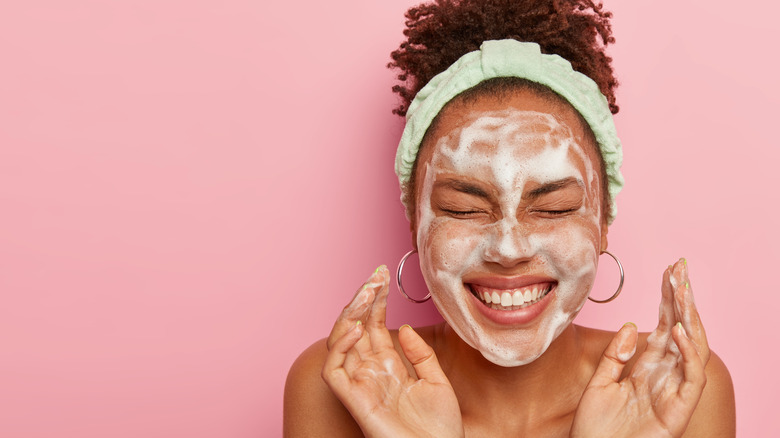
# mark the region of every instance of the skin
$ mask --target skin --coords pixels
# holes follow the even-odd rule
[[[530,92],[517,92],[506,98],[487,97],[447,107],[419,157],[416,192],[418,216],[412,221],[413,241],[421,253],[421,265],[438,306],[449,322],[415,331],[409,327],[389,332],[384,324],[390,273],[382,266],[357,293],[336,322],[329,338],[313,345],[292,366],[285,391],[285,436],[686,436],[729,437],[735,435],[733,393],[730,377],[722,362],[710,353],[702,324],[694,304],[686,263],[680,260],[663,273],[660,321],[653,334],[639,334],[630,323],[615,333],[580,327],[560,316],[580,309],[592,284],[589,271],[566,280],[564,271],[579,263],[586,264],[607,246],[607,229],[600,210],[599,178],[589,178],[589,169],[598,169],[596,152],[574,111],[560,102],[551,102]],[[463,169],[442,159],[445,148],[455,149],[445,140],[486,115],[508,111],[551,115],[577,144],[561,159],[582,182],[576,195],[555,189],[543,201],[557,207],[578,197],[581,207],[563,217],[540,216],[539,198],[523,196],[545,181],[516,174],[523,182],[508,190],[481,168]],[[530,322],[511,329],[520,333],[508,335],[501,326],[482,319],[465,298],[473,299],[465,285],[473,278],[489,276],[510,277],[528,274],[550,276],[560,287],[548,306]],[[449,173],[483,184],[488,196],[473,196],[434,183]],[[462,203],[478,203],[481,212],[472,219],[455,218],[440,207]],[[579,240],[574,256],[556,255],[555,247],[573,236]],[[537,141],[516,144],[527,161],[544,149]],[[509,339],[523,345],[496,356],[489,348]],[[457,236],[464,246],[452,248],[453,259],[436,256]],[[472,232],[495,244],[478,250],[467,238]],[[530,362],[517,366],[503,366],[506,359]],[[488,155],[496,146],[480,145],[477,151]],[[534,236],[546,245],[522,245]],[[476,336],[458,334],[473,329],[467,324],[475,324]]]
[[[576,132],[569,126],[580,127],[575,115],[564,111],[563,117],[541,112],[516,109],[491,110],[487,101],[481,101],[464,111],[450,110],[437,126],[435,133],[438,141],[420,156],[418,194],[417,245],[425,278],[439,311],[462,339],[493,363],[504,366],[524,365],[538,358],[573,319],[581,308],[594,281],[601,238],[607,232],[601,221],[599,180],[593,165],[595,149],[580,128]],[[543,314],[526,324],[495,324],[474,308],[482,305],[472,298],[471,289],[495,284],[494,279],[512,279],[515,284],[554,284]]]

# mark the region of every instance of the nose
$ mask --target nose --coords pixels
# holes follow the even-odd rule
[[[507,268],[515,266],[520,263],[527,261],[532,257],[533,253],[528,237],[528,232],[513,218],[505,218],[494,225],[489,237],[485,243],[484,259],[488,262],[496,263]]]

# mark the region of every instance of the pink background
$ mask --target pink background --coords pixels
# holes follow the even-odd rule
[[[377,264],[394,266],[411,245],[400,203],[391,163],[402,122],[390,113],[397,100],[390,90],[394,75],[384,67],[401,38],[404,11],[415,1],[340,0],[295,2],[146,0],[5,1],[0,16],[0,435],[4,437],[252,437],[281,435],[282,389],[289,365],[305,347],[326,334],[342,306]],[[779,145],[776,17],[780,10],[773,2],[708,2],[706,9],[694,2],[609,0],[618,44],[611,50],[620,79],[618,129],[625,146],[626,189],[618,198],[620,213],[610,232],[610,249],[622,259],[627,271],[626,289],[618,301],[605,305],[587,304],[577,322],[611,330],[630,320],[647,332],[656,324],[661,270],[682,255],[688,258],[697,299],[713,347],[730,366],[736,388],[740,436],[768,436],[780,429],[777,338],[779,237],[777,222]],[[389,325],[429,323],[437,318],[431,304],[414,306],[391,295]],[[612,261],[603,259],[606,269],[594,294],[607,297],[616,283]]]

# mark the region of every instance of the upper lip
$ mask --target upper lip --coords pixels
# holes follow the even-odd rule
[[[493,289],[517,289],[541,283],[557,283],[555,279],[547,276],[537,275],[525,275],[521,276],[479,276],[467,279],[467,282],[464,278],[464,283],[471,284]]]

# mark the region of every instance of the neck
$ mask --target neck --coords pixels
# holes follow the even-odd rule
[[[571,323],[539,358],[526,365],[515,367],[501,367],[485,359],[480,352],[470,347],[445,322],[440,328],[437,355],[457,394],[464,420],[472,415],[476,418],[496,417],[501,424],[513,423],[515,427],[528,428],[545,421],[571,415],[576,408],[584,388],[593,372],[585,356],[579,328]]]

